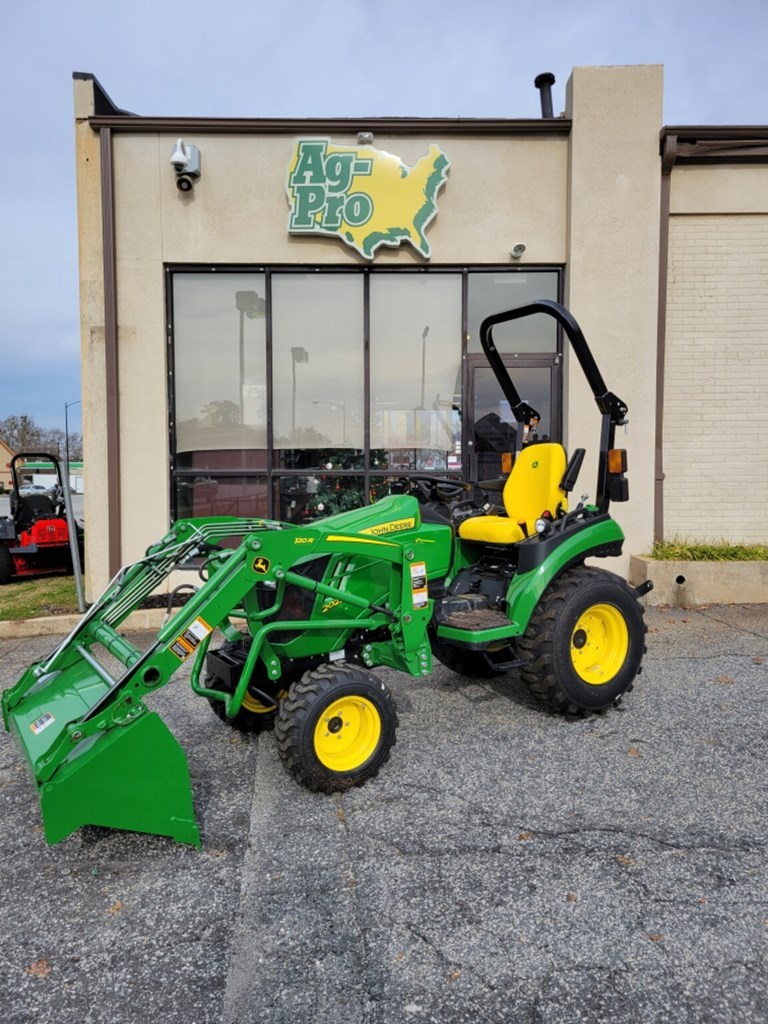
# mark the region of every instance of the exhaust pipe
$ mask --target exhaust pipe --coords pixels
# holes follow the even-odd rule
[[[541,113],[543,119],[550,119],[554,117],[551,91],[551,87],[555,82],[555,75],[550,72],[545,72],[540,74],[535,78],[534,83],[535,87],[540,91]]]

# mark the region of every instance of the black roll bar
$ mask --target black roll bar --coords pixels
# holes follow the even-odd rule
[[[503,392],[510,404],[511,410],[518,424],[518,438],[522,438],[523,426],[534,426],[540,419],[538,412],[520,398],[492,338],[493,326],[541,313],[551,317],[559,323],[567,337],[583,371],[601,415],[601,428],[596,503],[602,512],[607,511],[610,503],[608,483],[608,450],[614,447],[615,428],[627,422],[628,406],[607,388],[582,331],[571,312],[560,303],[547,299],[540,299],[512,309],[492,315],[483,320],[480,329],[480,338],[483,350]]]

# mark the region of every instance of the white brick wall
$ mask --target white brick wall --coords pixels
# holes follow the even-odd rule
[[[765,542],[768,538],[768,215],[673,215],[670,226],[664,413],[664,534],[700,540],[725,539],[735,542]]]

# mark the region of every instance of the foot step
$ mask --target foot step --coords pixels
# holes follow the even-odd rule
[[[441,620],[441,625],[456,629],[461,629],[474,632],[508,626],[510,622],[506,615],[500,611],[488,608],[475,608],[462,611],[453,612],[450,616]]]

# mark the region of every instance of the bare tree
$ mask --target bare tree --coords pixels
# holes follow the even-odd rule
[[[39,426],[32,417],[24,415],[12,415],[0,420],[0,437],[13,452],[37,452],[54,454],[63,460],[66,455],[67,446],[65,432],[59,428],[44,428]],[[82,437],[80,433],[69,432],[69,456],[71,461],[82,461]]]
[[[35,422],[33,418],[25,415],[11,415],[0,421],[0,435],[11,450],[16,452],[20,451],[38,449],[43,443],[43,431]]]

